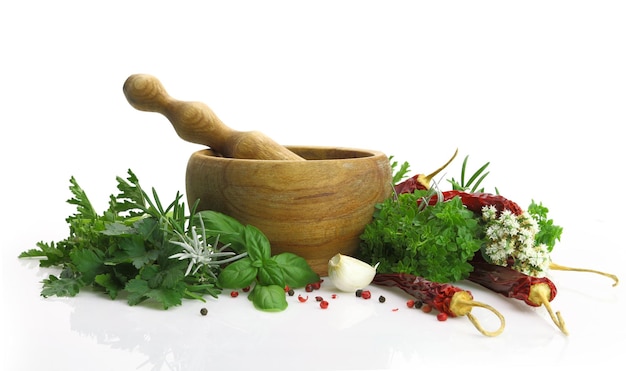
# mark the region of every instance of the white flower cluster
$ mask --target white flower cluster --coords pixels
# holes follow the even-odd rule
[[[482,217],[486,225],[486,244],[484,252],[488,260],[495,265],[510,266],[516,270],[529,275],[538,277],[545,276],[550,264],[549,252],[545,244],[536,244],[535,237],[539,230],[537,223],[526,211],[518,216],[507,210],[502,211],[499,216],[494,206],[487,206],[482,209]]]

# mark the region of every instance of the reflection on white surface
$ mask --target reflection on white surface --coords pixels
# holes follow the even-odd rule
[[[302,290],[289,299],[288,310],[278,313],[267,313],[256,310],[243,294],[236,298],[224,295],[206,302],[186,301],[182,306],[165,310],[147,305],[129,307],[122,298],[113,301],[94,292],[82,292],[75,298],[39,298],[37,284],[21,295],[24,305],[10,310],[19,330],[13,340],[21,351],[7,354],[8,361],[18,369],[39,369],[51,364],[70,367],[91,363],[91,370],[161,370],[248,369],[267,364],[276,369],[329,369],[344,370],[409,369],[463,362],[465,369],[494,366],[515,361],[511,369],[527,367],[537,363],[547,367],[608,361],[617,357],[619,345],[596,333],[609,330],[617,318],[608,318],[622,300],[621,289],[612,287],[604,278],[581,276],[561,271],[555,279],[560,291],[553,303],[555,310],[561,310],[571,334],[568,338],[558,331],[543,308],[531,308],[519,302],[499,297],[470,283],[458,284],[474,294],[475,299],[492,305],[506,317],[507,326],[500,336],[493,338],[482,336],[464,316],[439,323],[433,315],[405,307],[408,296],[396,289],[371,287],[372,299],[367,300],[335,290],[330,283],[324,282],[321,289],[308,294]],[[47,274],[47,270],[36,267],[32,261],[14,261],[13,275],[25,282],[35,282]],[[486,328],[497,328],[498,324],[492,313],[476,307],[472,312]],[[319,295],[330,302],[329,309],[321,310],[314,298]],[[299,303],[297,295],[310,296],[307,302]],[[377,301],[379,294],[386,296],[385,304]],[[199,314],[202,307],[209,309],[206,317]]]

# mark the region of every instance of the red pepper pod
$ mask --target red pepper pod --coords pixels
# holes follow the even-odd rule
[[[459,314],[450,310],[450,303],[454,294],[463,290],[450,284],[442,284],[429,281],[421,277],[404,273],[392,274],[382,274],[376,274],[372,283],[384,286],[395,286],[400,288],[408,294],[424,303],[429,305],[441,312],[444,312],[451,316],[455,317]],[[471,293],[468,293],[471,298]]]
[[[504,210],[508,210],[516,215],[521,215],[524,211],[517,203],[502,196],[489,193],[470,193],[458,190],[451,190],[442,192],[444,202],[452,199],[455,197],[459,197],[463,205],[476,214],[480,215],[484,206],[494,206],[499,214]],[[438,200],[437,196],[433,195],[429,200],[429,205],[434,205]]]
[[[550,303],[555,297],[557,293],[556,285],[547,277],[534,277],[523,273],[508,267],[493,264],[486,262],[482,257],[476,256],[470,261],[474,269],[470,274],[468,280],[509,298],[512,298],[523,301],[529,306],[538,307],[543,305],[549,313],[554,323],[564,334],[568,334],[564,321],[559,312],[554,312],[551,307]]]
[[[458,153],[458,148],[451,158],[443,165],[433,172],[428,175],[420,174],[415,175],[399,183],[394,186],[395,192],[396,194],[407,193],[412,193],[416,190],[426,190],[430,189],[430,183],[433,177],[435,176],[445,168],[451,163]]]
[[[475,258],[470,262],[474,268],[467,279],[504,296],[510,298],[521,300],[531,306],[537,307],[542,305],[542,303],[531,300],[531,292],[534,285],[543,284],[547,285],[549,289],[549,294],[548,301],[552,301],[555,297],[557,293],[557,289],[554,283],[548,277],[534,277],[520,272],[508,267],[492,264],[480,259]]]
[[[416,190],[429,190],[428,186],[423,184],[421,180],[422,174],[419,174],[412,177],[408,178],[394,186],[395,192],[397,194],[408,193],[412,193]]]
[[[473,300],[471,293],[450,284],[432,282],[418,276],[404,273],[377,273],[374,278],[372,283],[377,285],[397,287],[408,294],[440,311],[454,317],[466,315],[474,325],[483,335],[490,336],[497,336],[503,331],[505,323],[504,317],[497,311],[493,308],[485,304]],[[489,310],[496,314],[500,320],[501,324],[499,329],[492,332],[484,330],[477,320],[471,313],[472,307],[481,307]]]

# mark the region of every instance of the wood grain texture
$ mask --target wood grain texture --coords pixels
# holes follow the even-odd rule
[[[215,210],[226,214],[242,222],[259,228],[270,240],[273,253],[292,252],[305,258],[314,270],[324,277],[327,273],[328,260],[337,253],[354,256],[358,249],[361,234],[372,218],[375,205],[391,195],[391,170],[389,160],[382,152],[364,150],[320,147],[288,147],[308,161],[270,161],[234,159],[219,157],[209,149],[193,153],[188,163],[186,180],[188,204],[192,205],[199,199],[199,210]]]
[[[302,157],[297,155],[259,131],[236,131],[225,125],[206,104],[199,102],[180,101],[169,96],[162,84],[156,77],[145,74],[134,74],[127,78],[122,89],[129,103],[137,110],[160,113],[169,119],[179,137],[189,142],[206,145],[218,153],[225,157],[248,159],[305,161]]]

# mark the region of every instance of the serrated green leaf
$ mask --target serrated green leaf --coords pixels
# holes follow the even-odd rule
[[[83,218],[95,220],[98,216],[96,212],[84,191],[79,185],[75,178],[72,176],[70,179],[70,190],[74,196],[66,202],[77,206],[78,215]]]
[[[111,299],[115,299],[123,288],[117,280],[115,280],[113,276],[109,273],[103,274],[98,275],[94,278],[94,282],[102,287]]]
[[[84,249],[80,250],[74,250],[70,253],[70,257],[78,272],[81,272],[83,282],[87,285],[91,283],[96,275],[102,273],[104,266],[103,253],[99,250]]]
[[[43,288],[41,292],[41,296],[46,297],[54,296],[63,297],[72,297],[78,294],[83,284],[79,279],[73,278],[58,278],[51,274],[48,278],[43,280]]]
[[[146,247],[144,243],[144,238],[139,235],[133,235],[119,241],[119,247],[125,252],[127,256],[135,267],[139,269],[146,265],[151,263],[155,261],[158,256],[158,251],[154,250],[146,251]]]

